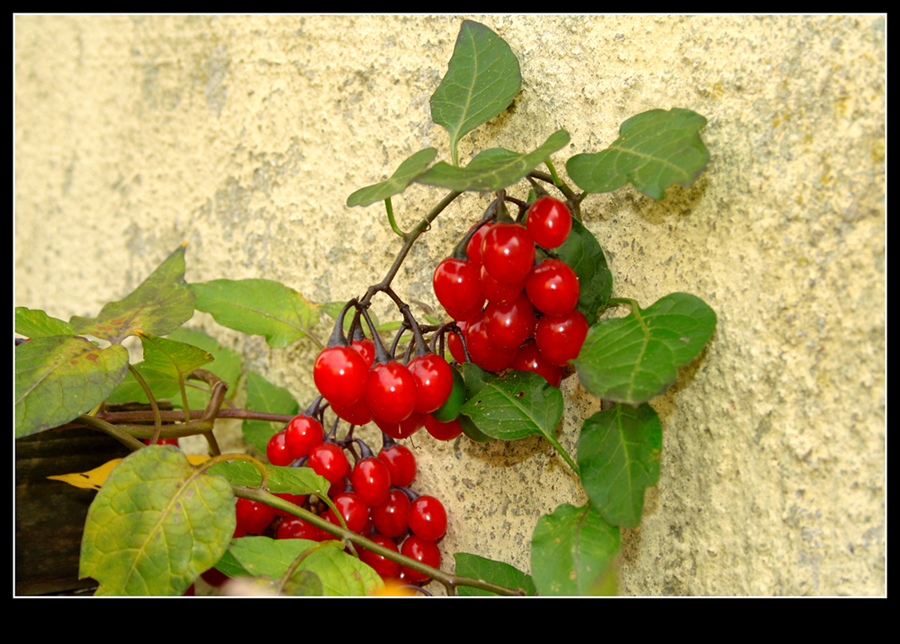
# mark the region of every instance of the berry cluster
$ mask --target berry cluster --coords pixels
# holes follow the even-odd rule
[[[385,434],[383,446],[376,457],[362,440],[356,439],[361,451],[352,468],[346,453],[348,449],[326,436],[320,421],[308,415],[300,413],[270,440],[266,454],[273,465],[305,464],[331,483],[328,494],[350,531],[358,533],[387,548],[433,567],[440,566],[441,554],[436,542],[442,538],[447,528],[447,512],[440,500],[430,495],[419,495],[409,489],[417,473],[416,459],[412,451]],[[317,541],[337,538],[301,518],[246,499],[238,499],[236,538],[248,534],[272,534],[276,539],[301,538]],[[424,583],[429,577],[361,547],[358,555],[385,579],[403,580],[414,583]],[[342,524],[332,509],[303,495],[277,494],[287,500],[315,512],[336,526]]]
[[[587,320],[576,308],[580,294],[579,280],[571,266],[547,252],[562,245],[571,231],[571,214],[565,203],[549,196],[540,196],[528,209],[524,225],[510,221],[485,221],[469,238],[463,253],[443,260],[434,271],[433,284],[436,297],[463,332],[465,348],[456,336],[450,335],[449,346],[452,355],[459,362],[470,361],[489,371],[498,372],[508,369],[533,371],[540,374],[552,385],[559,386],[570,360],[577,357],[588,330]]]

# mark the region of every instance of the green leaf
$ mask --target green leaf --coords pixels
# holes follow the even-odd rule
[[[630,302],[632,309],[627,317],[602,320],[591,326],[580,352],[574,363],[583,386],[592,394],[605,400],[637,405],[660,395],[676,380],[679,367],[692,361],[704,347],[714,331],[716,324],[716,313],[704,302],[695,296],[684,293],[673,293],[662,298],[646,309],[640,309],[635,302]]]
[[[185,263],[185,245],[175,251],[136,289],[122,300],[105,305],[97,318],[72,317],[70,321],[76,333],[89,335],[116,343],[139,330],[158,335],[165,335],[180,326],[193,316],[195,299],[193,292],[184,281]]]
[[[146,368],[143,362],[132,366],[143,379],[152,392],[155,399],[160,400],[173,399],[178,396],[180,389],[178,379],[166,374]],[[106,402],[110,404],[135,402],[145,404],[150,403],[143,389],[135,378],[129,369],[123,380],[107,398]]]
[[[555,152],[569,143],[569,134],[564,130],[559,130],[554,133],[537,149],[529,153],[523,154],[500,148],[494,148],[482,151],[464,168],[441,162],[436,164],[416,179],[418,183],[447,188],[456,191],[496,191],[517,183]]]
[[[208,353],[213,357],[214,361],[203,367],[230,385],[225,398],[234,399],[239,390],[237,384],[242,372],[242,356],[237,352],[221,344],[215,339],[203,332],[180,327],[168,335],[169,339],[190,344]],[[204,384],[197,381],[191,381],[187,391],[188,401],[191,409],[200,409],[204,408],[209,397],[209,393]],[[181,399],[172,402],[176,408],[181,406]]]
[[[290,392],[286,389],[273,384],[255,372],[250,372],[247,376],[246,384],[247,392],[246,409],[259,412],[289,415],[296,415],[299,411],[299,405]],[[242,426],[243,435],[246,441],[258,449],[264,454],[269,440],[273,435],[284,428],[284,423],[274,423],[266,421],[252,420],[244,420]]]
[[[596,239],[579,221],[573,218],[571,231],[564,243],[554,250],[560,259],[572,267],[579,279],[580,291],[579,300],[576,307],[585,317],[589,325],[595,322],[599,311],[607,305],[612,289],[612,276],[603,251]]]
[[[28,338],[33,338],[60,335],[75,335],[75,330],[69,323],[49,316],[44,311],[29,309],[25,307],[15,307],[15,332]]]
[[[514,371],[501,378],[471,363],[462,364],[466,390],[466,402],[459,412],[471,420],[481,432],[490,437],[503,440],[515,440],[535,434],[543,436],[576,471],[577,467],[556,439],[555,431],[562,418],[563,410],[563,398],[558,388],[551,385],[539,374],[523,371]]]
[[[551,514],[540,518],[533,534],[531,548],[532,578],[539,594],[543,596],[569,596],[594,595],[608,592],[610,575],[614,575],[615,560],[620,550],[621,542],[619,529],[607,523],[591,505],[578,508],[564,503]]]
[[[137,333],[142,343],[144,354],[144,364],[146,368],[165,374],[183,381],[193,371],[213,361],[213,357],[209,353],[189,344],[157,336],[141,331]]]
[[[577,458],[582,474],[582,484],[592,504],[609,524],[629,528],[637,528],[641,519],[645,489],[657,484],[659,477],[659,463],[662,440],[662,427],[658,415],[648,403],[635,407],[617,404],[610,410],[598,412],[584,421],[577,448]]]
[[[704,117],[688,109],[674,108],[668,111],[660,109],[651,110],[629,118],[620,126],[620,137],[608,148],[600,152],[575,155],[568,160],[566,166],[570,178],[583,190],[595,193],[612,191],[630,182],[641,192],[654,199],[663,199],[666,188],[675,183],[685,187],[691,184],[703,170],[709,159],[709,154],[698,133],[708,123]]]
[[[462,24],[446,74],[430,100],[433,121],[446,129],[450,137],[453,164],[458,165],[458,143],[464,135],[503,112],[516,96],[521,86],[521,77],[518,61],[507,43],[489,28],[479,23],[465,20]]]
[[[281,467],[268,465],[267,469],[269,476],[266,490],[275,493],[310,494],[320,497],[327,496],[330,485],[327,479],[317,474],[310,467]],[[261,483],[261,475],[258,469],[246,461],[239,460],[228,462],[219,463],[210,468],[210,472],[221,475],[232,485],[242,486],[252,488],[258,488]]]
[[[263,335],[270,346],[282,349],[305,336],[311,337],[310,330],[318,321],[317,307],[309,302],[297,291],[276,281],[264,279],[252,279],[238,280],[218,279],[203,283],[196,283],[189,285],[197,295],[196,309],[211,314],[216,322],[231,329],[253,335]]]
[[[105,400],[125,376],[128,364],[128,352],[122,345],[115,345],[102,349],[86,339],[78,336],[50,336],[36,338],[15,347],[15,437],[22,437],[61,425],[89,411]]]
[[[309,554],[301,563],[297,570],[311,572],[321,580],[323,596],[364,596],[383,585],[382,580],[372,568],[358,559],[344,552],[341,542],[335,540]],[[287,539],[277,540],[266,537],[243,537],[233,541],[230,551],[242,566],[253,575],[260,575],[279,581],[287,570],[304,551],[320,544],[303,539]],[[297,578],[292,578],[294,584],[298,582]]]
[[[181,596],[200,574],[217,563],[228,547],[235,529],[234,499],[230,485],[222,477],[203,473],[191,465],[183,453],[172,446],[151,446],[130,454],[111,473],[89,508],[82,543],[79,577],[93,577],[100,585],[96,595],[128,595],[133,596],[166,595]]]
[[[347,206],[367,206],[377,202],[383,201],[396,194],[402,193],[411,182],[424,172],[438,152],[435,148],[426,148],[405,159],[390,178],[379,183],[362,188],[351,194],[347,201]]]
[[[530,576],[508,564],[491,560],[477,555],[465,553],[454,553],[455,571],[457,575],[481,580],[514,589],[521,588],[529,597],[536,594],[535,588]],[[459,596],[499,596],[495,593],[467,586],[459,586]]]

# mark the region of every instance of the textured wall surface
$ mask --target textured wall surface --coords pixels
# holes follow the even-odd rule
[[[462,18],[478,19],[505,38],[521,62],[524,83],[512,109],[462,140],[462,162],[487,146],[530,151],[556,129],[568,129],[572,143],[553,157],[560,171],[571,154],[602,149],[615,139],[620,122],[649,108],[687,107],[709,118],[702,135],[712,154],[708,169],[691,188],[670,188],[664,201],[653,201],[630,187],[586,199],[582,215],[606,250],[615,281],[614,294],[648,305],[669,292],[686,291],[705,299],[718,313],[718,329],[707,349],[653,405],[664,423],[660,485],[649,491],[641,528],[623,533],[621,593],[639,595],[878,595],[885,594],[885,18],[881,16],[248,16],[70,16],[18,16],[15,21],[15,304],[42,309],[55,316],[96,315],[103,303],[125,295],[182,242],[188,241],[186,280],[262,277],[280,280],[317,302],[350,299],[383,277],[400,246],[379,206],[346,208],[350,192],[387,177],[410,153],[432,145],[449,161],[447,134],[430,120],[428,100],[446,69]],[[529,569],[530,534],[539,516],[566,502],[582,503],[581,492],[559,456],[540,438],[482,446],[466,441],[441,445],[422,432],[413,438],[421,468],[417,486],[446,500],[452,517],[443,550],[473,552]],[[433,268],[488,203],[488,196],[466,195],[442,215],[407,258],[394,285],[401,297],[436,305],[429,283]],[[249,366],[293,393],[303,406],[313,398],[310,343],[279,350],[224,330],[199,313],[192,322],[242,352]],[[559,441],[572,452],[582,420],[600,407],[571,377],[562,386],[568,406]],[[401,228],[410,229],[444,194],[415,185],[393,203]],[[386,299],[374,305],[381,320],[398,319]]]

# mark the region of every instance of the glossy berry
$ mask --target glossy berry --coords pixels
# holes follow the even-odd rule
[[[390,472],[392,485],[398,487],[408,487],[414,481],[417,471],[417,465],[415,457],[412,451],[404,445],[398,444],[394,444],[387,448],[379,451],[377,458],[386,464]]]
[[[315,362],[313,371],[315,384],[319,392],[326,400],[343,405],[350,405],[358,401],[365,392],[367,377],[370,368],[361,354],[349,346],[335,346],[321,350]]]
[[[404,534],[408,528],[408,512],[410,505],[409,499],[405,493],[398,489],[393,489],[382,504],[371,508],[370,513],[373,526],[377,532],[390,537],[398,537]]]
[[[465,319],[468,312],[480,307],[484,299],[481,292],[480,279],[480,273],[478,267],[466,261],[450,257],[441,261],[436,268],[433,277],[433,286],[436,297],[449,315],[455,319]]]
[[[279,466],[289,466],[295,459],[290,450],[287,441],[287,435],[285,430],[281,430],[272,436],[269,440],[266,447],[266,454],[267,458],[272,465]]]
[[[579,280],[574,270],[562,260],[546,259],[531,270],[525,282],[525,290],[530,301],[536,309],[549,316],[560,316],[571,312],[577,304],[580,294],[580,287]]]
[[[566,366],[570,360],[577,358],[589,328],[586,320],[580,312],[576,310],[566,315],[555,317],[546,316],[540,319],[536,327],[535,336],[538,348],[543,357],[551,364],[561,366]]]
[[[423,563],[434,568],[440,568],[441,556],[440,550],[434,541],[425,540],[415,535],[410,535],[403,543],[400,549],[401,554],[421,563]],[[415,583],[421,583],[429,580],[428,576],[413,570],[405,566],[401,566],[401,570],[406,578]]]
[[[347,529],[352,532],[361,533],[366,526],[369,520],[369,507],[353,492],[343,492],[333,499],[335,506],[347,525]],[[323,518],[336,525],[343,527],[333,511],[329,508],[323,515]]]
[[[373,568],[384,581],[392,580],[398,578],[400,574],[400,565],[396,562],[392,560],[361,547],[357,547],[360,560]],[[395,552],[399,553],[399,549],[394,540],[385,535],[379,534],[374,534],[369,537],[370,540],[378,544]]]
[[[451,367],[443,357],[433,353],[429,353],[412,358],[407,366],[415,381],[416,397],[414,410],[423,413],[430,413],[439,408],[447,399],[453,387],[453,376]]]
[[[375,425],[385,434],[391,438],[396,439],[401,439],[408,438],[418,431],[423,427],[425,415],[419,412],[414,411],[406,418],[398,422],[388,422],[376,417],[372,418]]]
[[[534,309],[527,295],[523,293],[510,303],[492,303],[487,306],[484,312],[484,324],[488,335],[495,344],[504,349],[517,350],[520,345],[533,334],[536,321]]]
[[[482,259],[481,250],[484,236],[489,230],[493,224],[489,222],[482,225],[472,236],[468,242],[466,252],[469,263],[480,268],[482,264]]]
[[[289,421],[284,431],[286,444],[294,460],[308,455],[312,448],[324,441],[324,428],[318,420],[310,416],[299,414]]]
[[[368,367],[370,367],[374,364],[375,354],[375,346],[373,341],[368,338],[363,338],[361,339],[354,339],[351,344],[352,348],[358,352],[364,359]]]
[[[535,255],[534,242],[525,227],[518,224],[501,222],[496,224],[485,234],[482,245],[482,260],[484,269],[495,279],[500,283],[512,284],[522,281],[527,275],[533,266]]]
[[[366,402],[364,397],[357,402],[347,406],[342,405],[332,402],[330,404],[332,411],[340,418],[353,425],[364,425],[372,421],[374,417]]]
[[[422,495],[410,502],[407,516],[409,528],[413,534],[429,541],[437,541],[445,534],[447,526],[447,516],[446,511],[441,501],[435,497],[428,495]]]
[[[390,471],[386,465],[375,456],[360,459],[354,467],[349,476],[349,480],[353,490],[367,506],[371,507],[379,505],[386,499],[391,488],[391,478]]]
[[[277,529],[275,539],[306,539],[314,541],[321,541],[325,539],[326,533],[319,528],[296,516],[290,515],[282,520]]]
[[[534,340],[529,340],[522,344],[519,349],[515,359],[510,366],[512,369],[520,371],[529,371],[537,373],[544,377],[547,382],[552,386],[559,387],[565,371],[563,367],[551,364],[543,356],[539,350]]]
[[[529,208],[526,218],[526,226],[530,235],[536,244],[549,249],[556,248],[564,242],[570,233],[572,225],[572,219],[570,211],[565,203],[550,196],[541,196]]]
[[[324,442],[314,447],[309,453],[307,463],[316,473],[325,478],[333,485],[341,481],[348,473],[350,469],[349,463],[343,450],[336,443]]]
[[[488,334],[483,315],[479,315],[467,325],[465,334],[467,346],[472,362],[488,371],[497,372],[509,367],[518,351],[514,348],[510,349],[499,347]]]
[[[456,419],[447,422],[443,422],[436,419],[432,415],[427,415],[425,421],[425,428],[428,433],[437,440],[446,441],[453,440],[463,433],[462,427]]]
[[[378,363],[373,366],[368,375],[365,392],[366,403],[376,417],[387,422],[398,422],[407,418],[414,410],[416,399],[416,386],[414,377],[406,366],[396,361],[391,361],[384,363]]]
[[[245,534],[258,535],[262,534],[275,518],[275,510],[270,506],[250,500],[242,498],[238,498],[236,502],[236,522],[235,537],[239,537]]]
[[[525,279],[509,284],[499,282],[495,279],[482,267],[481,270],[481,282],[482,290],[488,303],[505,303],[513,301],[520,294],[525,290]]]

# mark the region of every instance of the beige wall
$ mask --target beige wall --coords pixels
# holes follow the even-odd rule
[[[529,151],[559,127],[571,132],[571,146],[554,156],[560,170],[571,154],[605,148],[624,119],[650,108],[686,107],[706,116],[711,163],[699,182],[656,203],[630,188],[586,199],[584,221],[605,247],[615,279],[615,293],[647,304],[672,291],[691,291],[718,312],[718,330],[708,348],[667,394],[653,401],[665,424],[661,480],[648,496],[643,526],[623,535],[622,593],[644,595],[877,595],[885,593],[885,22],[882,16],[224,16],[18,16],[15,21],[15,303],[62,317],[96,314],[104,302],[123,296],[182,241],[189,241],[187,280],[263,277],[284,281],[315,301],[346,300],[382,278],[399,247],[379,207],[345,208],[350,192],[388,176],[407,155],[431,145],[448,161],[447,135],[430,121],[428,99],[444,73],[462,18],[480,20],[506,38],[521,61],[524,85],[513,110],[463,140],[461,159],[489,146]],[[471,551],[528,569],[528,543],[536,520],[560,503],[583,500],[561,460],[538,438],[490,446],[438,444],[423,433],[414,437],[422,470],[417,485],[446,500],[452,517],[444,551]],[[414,249],[395,283],[402,297],[434,304],[430,272],[488,200],[473,194],[452,207]],[[244,352],[250,366],[294,392],[303,405],[313,398],[310,367],[313,349],[303,344],[275,352],[256,338],[244,342],[198,315],[194,321]],[[560,441],[573,452],[577,428],[598,405],[571,378],[562,386],[568,405]],[[444,193],[418,185],[394,203],[401,227],[409,229]],[[382,319],[396,319],[385,300],[375,307]]]

